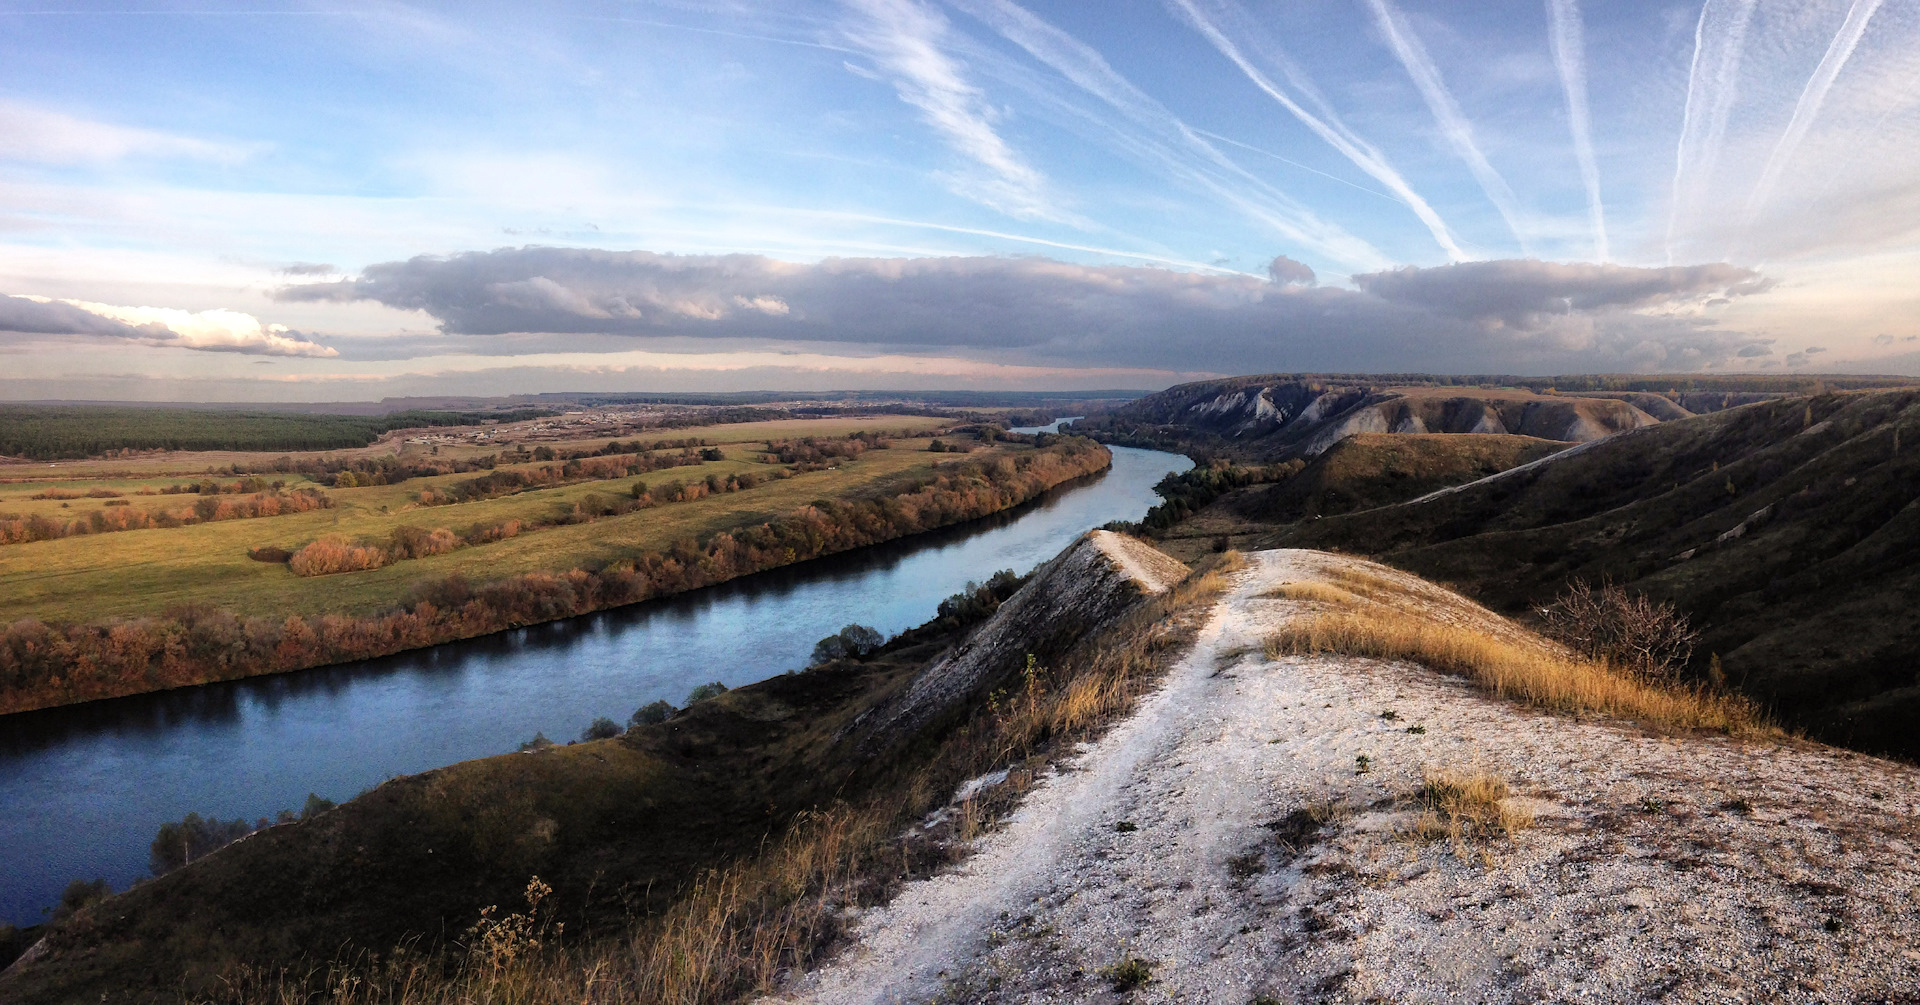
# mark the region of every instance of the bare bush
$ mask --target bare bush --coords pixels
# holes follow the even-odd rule
[[[1623,587],[1608,583],[1597,589],[1583,580],[1574,579],[1552,605],[1539,610],[1549,635],[1590,659],[1601,660],[1644,677],[1671,680],[1689,662],[1700,633],[1691,627],[1687,618],[1671,604],[1655,602],[1643,594],[1631,594]]]

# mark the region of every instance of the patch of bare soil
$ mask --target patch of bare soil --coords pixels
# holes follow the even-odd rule
[[[1275,592],[1286,581],[1332,582],[1341,571],[1396,576],[1369,564],[1312,551],[1259,552],[1160,692],[1032,793],[1005,827],[976,841],[972,856],[951,872],[908,885],[892,903],[853,918],[857,938],[832,965],[799,979],[779,1000],[817,1002],[1160,1002],[1913,1001],[1920,993],[1919,771],[1890,762],[1801,743],[1652,735],[1629,724],[1547,714],[1495,699],[1418,666],[1342,657],[1266,659],[1260,643],[1279,626],[1312,608]],[[1534,823],[1507,836],[1478,832],[1432,841],[1416,792],[1434,771],[1484,772],[1508,783],[1510,816]],[[1417,602],[1471,622],[1494,616],[1425,583]]]

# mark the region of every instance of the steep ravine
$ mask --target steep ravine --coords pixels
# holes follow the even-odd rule
[[[797,979],[775,1000],[818,1003],[1115,1001],[1224,1003],[1319,1001],[1910,1001],[1920,994],[1920,824],[1915,823],[1920,771],[1892,762],[1793,740],[1659,735],[1629,724],[1539,712],[1487,696],[1466,683],[1413,665],[1342,657],[1265,657],[1261,641],[1309,606],[1270,595],[1280,583],[1325,580],[1344,565],[1398,580],[1422,596],[1436,617],[1506,632],[1498,617],[1462,599],[1379,566],[1318,551],[1257,552],[1159,692],[1036,788],[1004,827],[977,840],[966,862],[850,919],[856,935],[831,965]],[[1513,837],[1425,843],[1408,836],[1413,814],[1406,800],[1428,768],[1481,769],[1505,779],[1536,822]],[[1104,969],[1129,958],[1147,963],[1151,978],[1124,992]],[[1299,811],[1331,804],[1346,807],[1316,834]]]

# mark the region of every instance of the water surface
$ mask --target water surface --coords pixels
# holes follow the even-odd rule
[[[148,845],[160,824],[187,814],[251,819],[299,806],[310,791],[340,801],[393,776],[511,750],[538,732],[564,742],[600,715],[623,723],[636,707],[662,698],[679,704],[694,685],[715,680],[736,687],[802,666],[817,639],[855,621],[892,634],[930,619],[939,600],[1000,569],[1030,570],[1087,529],[1118,519],[1138,520],[1156,500],[1150,487],[1166,473],[1191,467],[1186,457],[1115,446],[1113,468],[1010,512],[932,534],[760,574],[681,596],[371,661],[0,717],[0,922],[38,923],[69,880],[105,877],[119,890],[148,873]]]

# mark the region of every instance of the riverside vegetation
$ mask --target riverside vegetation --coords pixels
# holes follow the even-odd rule
[[[92,1000],[385,1003],[522,1002],[713,1003],[745,1000],[811,962],[840,938],[847,907],[882,901],[906,880],[940,868],[1016,803],[1050,763],[1130,709],[1192,638],[1239,557],[1223,554],[1183,583],[1138,603],[1096,633],[1063,635],[1000,671],[936,720],[875,754],[859,755],[867,714],[898,696],[914,675],[1000,606],[1021,581],[1007,573],[949,599],[935,619],[864,654],[849,650],[821,665],[693,701],[683,710],[643,707],[621,736],[492,757],[392,781],[312,818],[269,827],[211,856],[66,918],[46,931],[51,955],[9,976],[4,994],[21,1002]],[[991,774],[1006,779],[947,805],[963,781]]]
[[[0,547],[0,598],[16,617],[0,630],[0,713],[361,659],[632,603],[988,515],[1108,466],[1107,450],[1079,437],[1007,438],[922,417],[875,419],[799,420],[690,429],[670,444],[553,442],[533,448],[412,446],[348,458],[234,456],[219,471],[287,471],[286,497],[325,501],[271,518],[194,521],[119,533],[70,536]],[[25,518],[51,519],[78,500],[96,508],[67,519],[90,521],[111,503],[178,485],[181,472],[145,458],[118,464],[84,462],[68,473],[26,468],[28,493],[5,503],[34,508]],[[975,448],[956,457],[926,452],[929,430]],[[224,480],[208,477],[194,506],[220,510]],[[667,468],[676,473],[665,480],[626,480]],[[504,440],[511,427],[489,427]]]

